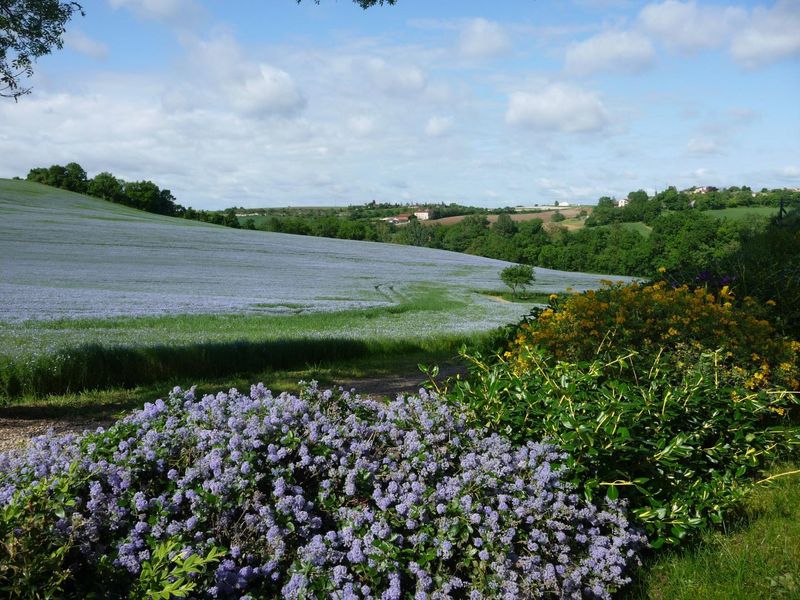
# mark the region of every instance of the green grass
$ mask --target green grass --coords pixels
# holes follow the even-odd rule
[[[262,383],[276,393],[285,391],[296,393],[300,391],[299,381],[317,380],[322,388],[365,378],[378,378],[401,374],[413,377],[417,375],[421,383],[426,377],[419,369],[418,364],[434,365],[458,363],[457,349],[442,346],[425,351],[420,350],[394,354],[372,354],[354,359],[333,358],[317,362],[309,361],[289,369],[263,369],[251,372],[216,377],[180,376],[171,379],[128,388],[116,387],[111,389],[89,390],[72,393],[41,395],[28,394],[9,400],[5,406],[0,406],[0,418],[49,419],[88,418],[99,420],[114,420],[158,398],[163,398],[176,386],[186,389],[195,386],[200,395],[236,388],[243,391],[255,383]]]
[[[729,532],[711,532],[706,534],[696,546],[658,556],[646,566],[634,587],[621,596],[628,600],[647,598],[651,600],[748,600],[800,598],[800,472],[771,480],[767,486],[757,490],[746,502],[741,513],[729,525]],[[797,465],[776,470],[772,475],[797,470]]]
[[[630,223],[624,223],[620,224],[622,228],[637,232],[644,237],[649,237],[652,231],[651,227],[642,222],[634,222]]]
[[[516,295],[507,290],[476,290],[477,293],[493,298],[499,298],[505,301],[527,304],[547,304],[550,299],[550,294],[541,292],[523,292]]]
[[[778,212],[778,207],[771,207],[755,206],[753,207],[738,207],[722,209],[709,210],[704,212],[710,215],[719,218],[726,218],[736,221],[740,221],[754,216],[759,217],[769,218],[777,216]]]

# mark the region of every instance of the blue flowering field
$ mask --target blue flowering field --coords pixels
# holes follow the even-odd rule
[[[499,272],[507,263],[468,255],[423,248],[239,230],[151,214],[31,182],[2,180],[0,184],[0,367],[0,396],[49,393],[140,383],[209,371],[241,372],[248,360],[267,366],[294,356],[307,360],[363,355],[377,345],[410,343],[424,346],[439,338],[463,338],[517,320],[530,306],[500,302],[475,291],[500,288]],[[547,292],[598,287],[601,276],[537,270],[537,291]]]

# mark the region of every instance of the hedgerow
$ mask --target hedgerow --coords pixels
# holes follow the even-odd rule
[[[602,495],[628,498],[633,516],[645,528],[653,545],[678,542],[704,527],[719,525],[727,514],[752,487],[756,475],[777,461],[797,458],[800,447],[799,342],[780,336],[761,314],[768,309],[749,299],[737,302],[727,287],[715,295],[703,289],[671,288],[662,282],[645,285],[612,286],[566,297],[553,295],[550,305],[517,326],[497,356],[469,355],[472,366],[468,379],[457,382],[447,397],[463,406],[471,425],[496,432],[518,443],[547,438],[568,453],[573,481],[589,499]]]
[[[599,508],[579,497],[571,484],[566,455],[553,445],[529,441],[516,447],[498,435],[485,436],[466,427],[460,415],[437,397],[426,393],[384,404],[343,393],[338,397],[310,386],[300,397],[273,394],[257,385],[245,396],[233,390],[200,399],[177,388],[168,400],[149,404],[109,429],[79,437],[38,437],[25,452],[0,456],[0,590],[10,597],[150,597],[245,598],[330,596],[335,598],[468,597],[607,597],[628,581],[627,572],[645,538],[627,523],[622,505],[609,499]]]

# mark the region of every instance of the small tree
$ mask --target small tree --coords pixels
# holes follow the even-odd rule
[[[516,296],[519,289],[523,290],[535,280],[534,270],[532,266],[518,264],[506,268],[501,271],[500,277],[503,282],[510,287],[514,296]]]

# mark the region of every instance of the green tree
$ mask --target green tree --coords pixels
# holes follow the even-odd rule
[[[77,163],[71,162],[64,167],[64,177],[61,186],[64,189],[80,193],[86,193],[88,186],[87,172]]]
[[[493,233],[495,233],[503,237],[511,237],[518,232],[518,228],[508,213],[501,213],[491,228]]]
[[[84,14],[81,5],[75,2],[64,2],[57,0],[0,0],[0,96],[16,99],[29,93],[31,89],[20,85],[22,79],[33,75],[33,63],[40,57],[48,54],[55,48],[60,49],[64,46],[62,37],[66,24],[75,13]]]
[[[150,181],[140,181],[138,182],[129,182],[124,184],[124,193],[131,201],[130,205],[141,210],[158,214],[167,215],[171,216],[177,214],[178,210],[175,204],[175,200],[170,191],[166,189],[162,190],[154,183]],[[220,224],[224,224],[224,217],[220,215]]]
[[[101,172],[88,182],[88,189],[87,191],[89,195],[109,201],[119,203],[124,203],[123,182],[112,174],[108,172]]]
[[[503,269],[500,274],[501,281],[510,287],[514,296],[516,296],[519,289],[523,290],[534,281],[535,277],[533,267],[529,265],[524,265],[518,264]]]

